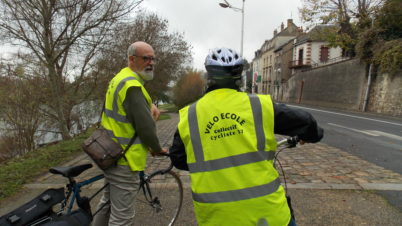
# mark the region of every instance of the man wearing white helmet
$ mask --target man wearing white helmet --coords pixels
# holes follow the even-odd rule
[[[241,75],[244,63],[242,57],[232,49],[226,48],[219,48],[210,52],[205,61],[205,65],[207,72],[208,85],[206,94],[196,102],[180,110],[180,119],[170,152],[171,158],[176,168],[190,171],[191,185],[196,218],[199,225],[239,225],[243,226],[254,225],[296,225],[288,205],[284,189],[280,184],[279,175],[272,164],[276,146],[275,134],[293,136],[297,135],[300,139],[306,142],[319,142],[323,136],[323,131],[317,124],[314,118],[307,112],[289,108],[282,104],[273,104],[269,95],[253,95],[238,91],[241,84]]]

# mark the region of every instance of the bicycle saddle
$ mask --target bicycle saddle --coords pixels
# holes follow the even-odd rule
[[[53,174],[60,174],[64,176],[65,177],[75,177],[79,175],[84,171],[90,168],[92,168],[92,164],[85,164],[76,166],[58,167],[53,167],[49,169],[49,172]]]

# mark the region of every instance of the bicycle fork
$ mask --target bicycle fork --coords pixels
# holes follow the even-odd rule
[[[162,211],[162,207],[160,201],[158,197],[153,197],[151,190],[149,186],[149,182],[147,176],[143,175],[141,177],[141,185],[143,186],[139,186],[142,188],[145,198],[152,208],[153,207],[156,211],[157,213],[161,211]]]

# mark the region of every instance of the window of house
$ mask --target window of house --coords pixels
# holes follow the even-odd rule
[[[303,63],[303,56],[304,52],[302,47],[300,50],[299,48],[298,60],[297,65],[302,65]]]
[[[321,46],[320,51],[320,62],[324,62],[328,61],[329,55],[329,48],[325,46]]]

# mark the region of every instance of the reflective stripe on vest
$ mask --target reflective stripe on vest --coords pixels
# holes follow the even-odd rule
[[[118,94],[123,87],[126,81],[133,80],[137,80],[136,78],[132,77],[128,77],[124,79],[120,81],[120,82],[116,88],[116,89],[113,96],[114,100],[113,98],[112,110],[106,109],[106,108],[104,109],[105,115],[119,122],[128,123],[130,123],[126,117],[127,116],[121,115],[118,112],[118,103],[117,105]],[[123,144],[122,142],[121,144]]]
[[[245,153],[213,160],[205,161],[204,158],[203,148],[201,142],[196,111],[196,107],[197,103],[192,104],[189,108],[188,113],[188,121],[191,141],[195,159],[195,163],[188,163],[190,173],[206,172],[211,171],[244,165],[247,164],[274,159],[274,151],[265,151],[265,135],[263,127],[262,114],[262,109],[260,99],[255,95],[249,95],[250,102],[253,115],[255,128],[257,139],[257,151]],[[207,193],[193,193],[193,197],[194,201],[205,203],[209,203],[228,202],[254,198],[268,195],[275,192],[279,188],[280,184],[279,178],[276,179],[266,184],[242,189]]]
[[[115,136],[113,132],[113,131],[105,129],[107,133],[110,137],[115,138],[118,140],[119,144],[124,145],[128,145],[131,139],[132,138],[119,137]],[[134,140],[133,145],[136,144],[141,144],[141,141],[139,137],[137,136]]]
[[[229,202],[238,201],[242,200],[255,198],[267,195],[276,192],[280,185],[280,179],[278,178],[269,183],[253,187],[235,190],[207,193],[194,193],[192,194],[194,201],[205,203],[212,203]]]

